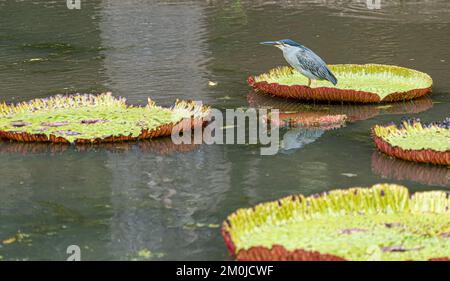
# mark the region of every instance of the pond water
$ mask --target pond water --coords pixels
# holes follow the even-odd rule
[[[234,210],[295,193],[310,194],[336,188],[371,185],[382,181],[403,184],[414,190],[449,189],[449,168],[414,164],[388,158],[376,152],[370,138],[369,128],[375,124],[400,120],[404,117],[418,117],[425,121],[441,120],[448,116],[450,100],[450,1],[419,1],[381,0],[381,9],[369,9],[365,1],[150,1],[81,1],[81,10],[68,10],[65,1],[30,1],[0,0],[0,99],[15,102],[62,93],[110,91],[134,104],[144,104],[149,96],[160,104],[169,105],[177,98],[200,100],[218,109],[257,106],[270,106],[293,111],[328,111],[348,114],[353,119],[345,127],[334,130],[285,129],[281,132],[282,150],[274,156],[261,156],[258,145],[195,145],[173,146],[169,139],[148,142],[76,148],[56,145],[0,143],[0,242],[0,260],[42,259],[65,260],[68,245],[79,245],[85,260],[126,260],[130,259],[179,260],[188,259],[203,260],[230,259],[220,234],[219,224]],[[259,41],[291,38],[313,49],[329,63],[377,63],[401,65],[429,73],[435,79],[431,98],[389,106],[365,105],[307,105],[255,95],[246,84],[246,77],[286,63],[277,49],[258,45]],[[208,86],[209,81],[218,82],[217,86]]]

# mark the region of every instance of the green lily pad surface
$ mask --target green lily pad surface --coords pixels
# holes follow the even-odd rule
[[[263,247],[270,249],[275,245],[280,245],[289,251],[302,250],[334,255],[349,260],[424,260],[443,257],[450,257],[450,213],[448,209],[450,202],[449,196],[443,191],[417,193],[410,197],[408,190],[402,186],[382,184],[369,188],[356,188],[345,190],[337,190],[311,197],[294,196],[281,199],[277,201],[258,205],[251,209],[241,209],[230,216],[224,226],[234,245],[236,253],[254,248]]]
[[[2,104],[0,114],[0,131],[11,132],[23,132],[31,134],[39,134],[52,135],[64,138],[72,143],[77,139],[100,139],[112,136],[130,136],[137,137],[145,129],[151,130],[163,125],[180,122],[183,118],[190,118],[195,114],[194,109],[189,103],[182,102],[172,108],[162,108],[149,101],[148,105],[144,107],[127,106],[124,98],[114,98],[110,93],[95,96],[90,95],[58,96],[46,99],[38,99],[25,103],[10,106]],[[197,113],[201,115],[201,109],[197,109]]]
[[[382,99],[393,93],[406,92],[417,89],[424,89],[432,86],[432,80],[430,76],[424,73],[414,70],[395,66],[372,64],[359,65],[349,64],[344,64],[340,65],[329,65],[329,67],[336,77],[339,82],[335,86],[326,80],[318,81],[314,81],[311,87],[316,88],[323,87],[368,92],[376,94]],[[297,71],[289,67],[283,67],[271,70],[269,74],[263,74],[255,77],[255,82],[261,82],[276,83],[289,86],[296,85],[308,86],[308,79]]]

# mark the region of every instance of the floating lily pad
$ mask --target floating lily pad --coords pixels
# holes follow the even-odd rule
[[[328,65],[338,80],[336,87],[327,81],[314,81],[315,85],[311,87],[307,86],[308,82],[307,78],[295,70],[289,67],[280,67],[272,70],[268,73],[253,77],[249,77],[248,82],[253,88],[272,95],[277,96],[302,100],[371,103],[388,102],[409,100],[423,96],[430,92],[432,88],[432,80],[430,76],[422,72],[406,68],[396,66],[373,64],[355,65],[357,64],[343,64],[341,65]]]
[[[113,97],[110,93],[98,95],[84,95],[58,96],[42,99],[38,99],[13,105],[0,104],[0,138],[24,142],[84,143],[114,142],[154,138],[164,136],[170,136],[173,127],[178,124],[183,129],[203,125],[203,118],[209,114],[209,108],[189,102],[180,101],[170,108],[157,107],[150,99],[146,107],[131,106],[126,104],[125,99]]]
[[[448,118],[444,122],[425,125],[418,121],[404,121],[401,126],[391,125],[377,125],[372,128],[372,134],[376,147],[382,152],[394,157],[410,161],[444,165],[450,165],[450,126],[449,128],[450,119]]]
[[[369,188],[354,188],[343,190],[336,190],[306,197],[302,195],[289,196],[276,201],[260,204],[248,209],[240,209],[229,216],[222,226],[222,235],[231,254],[239,260],[426,260],[450,258],[450,240],[446,235],[450,229],[450,195],[443,191],[433,191],[410,194],[406,187],[386,184],[380,184]]]

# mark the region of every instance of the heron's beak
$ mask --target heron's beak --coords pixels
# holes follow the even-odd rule
[[[280,45],[280,42],[276,41],[267,41],[263,42],[260,42],[260,44],[267,45],[272,45],[277,46],[275,45]]]

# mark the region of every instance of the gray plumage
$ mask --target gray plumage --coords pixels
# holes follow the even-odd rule
[[[273,45],[279,48],[283,51],[283,55],[287,62],[294,68],[309,79],[309,87],[311,80],[326,80],[330,82],[334,85],[338,84],[337,83],[337,79],[321,58],[310,49],[292,40],[288,39],[284,39],[279,41],[273,41],[263,42],[260,44]]]

